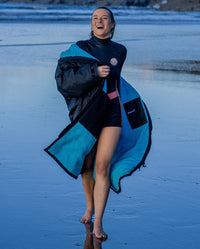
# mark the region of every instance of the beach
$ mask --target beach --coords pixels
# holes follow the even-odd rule
[[[199,41],[200,36],[199,23],[194,21],[177,21],[143,22],[120,21],[117,25],[114,40],[125,45],[128,51],[127,58],[121,75],[135,87],[148,107],[153,123],[152,146],[146,161],[146,167],[121,181],[122,192],[118,195],[111,190],[104,217],[104,228],[108,235],[108,240],[99,244],[95,248],[112,249],[175,249],[198,249],[200,242],[199,234],[200,230],[199,196],[200,190],[200,157],[199,153],[200,143],[200,81],[199,56],[200,52]],[[0,22],[1,37],[0,42],[0,152],[0,249],[62,249],[91,248],[84,247],[87,234],[85,226],[79,222],[85,210],[85,200],[80,176],[77,181],[65,173],[62,168],[43,151],[59,134],[69,123],[68,112],[64,99],[57,91],[54,76],[55,70],[60,53],[78,40],[88,39],[90,31],[90,23],[86,20],[82,22],[74,21],[62,22],[56,21],[52,22],[8,21]]]

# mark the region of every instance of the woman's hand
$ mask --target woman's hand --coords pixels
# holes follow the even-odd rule
[[[105,78],[109,75],[110,71],[110,67],[106,65],[102,65],[104,66],[98,66],[98,72],[100,77]]]

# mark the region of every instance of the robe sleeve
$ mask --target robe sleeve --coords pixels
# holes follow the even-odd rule
[[[96,85],[100,82],[100,78],[98,74],[97,63],[94,62],[90,63],[85,63],[81,65],[80,63],[70,63],[68,62],[62,63],[62,60],[59,60],[58,63],[56,70],[55,76],[57,84],[57,88],[60,93],[66,98],[70,98],[73,97],[77,98],[88,92],[92,87]]]

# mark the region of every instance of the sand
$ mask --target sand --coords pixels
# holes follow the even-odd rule
[[[146,162],[147,167],[122,180],[122,192],[118,195],[111,191],[104,218],[104,228],[108,235],[108,240],[101,245],[103,249],[131,249],[135,248],[144,249],[198,249],[200,242],[199,234],[200,228],[199,196],[200,186],[199,150],[200,146],[200,115],[199,111],[200,101],[200,92],[199,75],[188,70],[188,61],[198,61],[200,49],[197,45],[200,37],[199,27],[193,23],[181,24],[177,22],[173,24],[118,24],[114,39],[124,44],[128,50],[128,56],[121,75],[132,84],[139,92],[148,106],[153,122],[153,136],[152,148]],[[85,226],[78,222],[85,210],[85,200],[80,178],[76,181],[66,174],[43,150],[48,144],[54,140],[62,129],[69,123],[66,106],[63,97],[57,92],[54,77],[55,69],[60,52],[66,49],[71,43],[80,39],[87,39],[90,28],[89,24],[83,23],[16,23],[0,23],[1,36],[0,41],[0,76],[0,188],[0,249],[67,249],[83,248],[87,237],[87,243],[91,244],[91,236],[87,235]],[[174,61],[179,69],[175,71],[165,65],[173,65]],[[100,248],[100,244],[95,247]]]

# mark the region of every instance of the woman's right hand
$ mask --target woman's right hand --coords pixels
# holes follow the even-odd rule
[[[102,65],[104,66],[98,66],[98,72],[100,77],[105,78],[109,75],[110,71],[110,67],[106,65]]]

